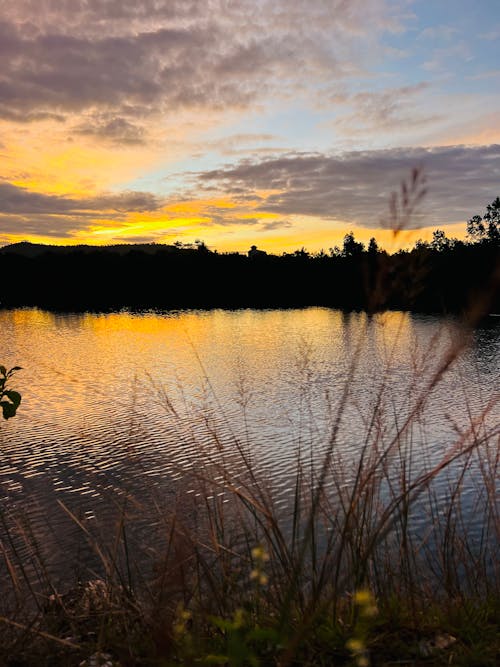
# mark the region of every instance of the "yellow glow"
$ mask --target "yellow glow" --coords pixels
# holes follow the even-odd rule
[[[98,236],[112,236],[116,234],[120,234],[126,231],[128,231],[128,227],[119,226],[121,227],[108,227],[95,229],[93,228],[89,229],[89,233]]]
[[[73,143],[60,135],[60,130],[55,135],[49,132],[47,136],[42,132],[35,134],[28,132],[27,136],[9,135],[4,151],[5,157],[2,162],[3,177],[14,184],[37,192],[49,194],[61,194],[82,197],[88,196],[107,189],[115,184],[129,179],[140,174],[142,170],[151,165],[154,155],[151,149],[130,148],[128,151],[111,149],[83,142]]]
[[[70,237],[58,237],[20,232],[0,233],[0,244],[26,240],[42,243],[75,244],[81,243],[98,244],[125,242],[133,243],[135,238],[171,243],[176,240],[191,242],[199,237],[213,250],[246,252],[253,244],[272,253],[292,252],[304,246],[311,253],[342,245],[344,235],[351,229],[358,240],[366,244],[373,235],[381,247],[391,252],[411,246],[419,239],[430,241],[435,225],[395,235],[388,229],[374,229],[355,226],[351,222],[327,220],[310,216],[284,216],[271,211],[261,211],[267,197],[280,193],[275,189],[264,189],[256,193],[257,198],[243,202],[222,193],[211,197],[168,201],[159,210],[124,213],[109,210],[75,221],[75,228]],[[160,166],[165,169],[169,162],[183,153],[194,135],[192,119],[186,118],[178,128],[170,127],[176,142],[167,156],[160,138],[165,136],[165,127],[154,147],[137,145],[117,147],[74,134],[71,140],[71,126],[50,121],[20,127],[10,123],[0,123],[2,135],[2,176],[5,180],[34,192],[85,199],[110,190],[119,192],[123,184]],[[464,221],[442,227],[449,237],[465,238]],[[476,138],[484,139],[488,131],[490,138],[498,135],[497,129],[481,128]],[[264,222],[274,222],[277,228],[266,229]],[[204,122],[203,129],[214,122],[213,118]],[[253,219],[262,221],[254,225],[247,222]],[[282,227],[278,222],[282,219],[286,220]],[[54,216],[54,228],[58,218]],[[77,124],[75,117],[71,122]]]
[[[360,227],[347,223],[326,224],[321,220],[297,220],[292,227],[265,231],[244,225],[238,226],[236,218],[231,225],[207,225],[207,218],[202,215],[189,217],[168,217],[164,210],[147,214],[137,213],[130,214],[123,222],[103,219],[93,223],[88,229],[76,232],[71,238],[57,238],[42,235],[6,234],[1,236],[2,243],[13,243],[26,239],[36,243],[76,244],[81,243],[100,244],[123,242],[133,243],[135,236],[143,238],[149,235],[157,242],[171,243],[176,240],[191,241],[200,238],[211,248],[224,252],[246,252],[253,244],[271,253],[291,252],[304,247],[310,252],[318,252],[321,248],[327,253],[332,246],[342,246],[344,236],[349,230],[354,233],[356,240],[368,244],[370,237],[375,237],[379,246],[392,253],[404,248],[411,248],[417,240],[430,241],[436,226],[429,226],[414,230],[404,230],[395,236],[391,230]],[[441,227],[448,237],[463,239],[466,232],[465,223],[461,222]],[[202,201],[199,206],[202,214],[205,207]]]
[[[376,228],[357,227],[350,223],[339,223],[335,225],[330,225],[326,229],[324,221],[309,221],[307,225],[302,220],[297,225],[287,229],[264,232],[248,229],[234,231],[230,234],[222,235],[219,230],[212,244],[212,233],[208,227],[203,238],[209,247],[214,247],[221,251],[247,251],[253,243],[265,251],[277,254],[284,252],[292,252],[303,247],[310,252],[317,252],[322,249],[327,253],[332,246],[341,246],[346,233],[352,231],[358,241],[368,244],[370,238],[375,237],[379,246],[392,253],[405,248],[411,248],[417,240],[430,241],[436,226],[425,227],[415,230],[405,230],[394,236],[392,230]],[[464,222],[442,227],[448,237],[463,239],[466,231]],[[321,224],[321,228],[316,227]]]
[[[75,131],[80,125],[92,122],[92,112],[67,116],[66,122],[48,120],[19,124],[8,121],[0,121],[2,172],[3,179],[38,192],[83,196],[104,191],[150,173],[157,169],[166,170],[170,164],[180,159],[185,159],[186,153],[198,149],[201,136],[220,122],[220,113],[205,111],[202,115],[197,111],[184,110],[182,115],[177,114],[170,118],[160,115],[147,119],[147,143],[130,145],[106,142],[100,138],[82,135]],[[231,122],[234,114],[227,114],[226,121]],[[234,118],[239,116],[235,111]]]

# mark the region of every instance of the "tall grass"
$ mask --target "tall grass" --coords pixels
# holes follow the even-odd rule
[[[254,460],[251,440],[234,437],[230,420],[219,430],[204,413],[204,445],[166,394],[159,394],[184,446],[199,447],[199,455],[170,505],[152,489],[149,496],[155,511],[156,534],[138,556],[133,527],[146,503],[125,493],[117,502],[114,530],[98,525],[93,528],[62,502],[59,509],[77,527],[95,555],[95,570],[79,573],[79,582],[61,589],[48,564],[48,544],[37,536],[27,517],[14,507],[0,510],[2,571],[1,654],[4,664],[97,664],[109,660],[113,664],[359,664],[412,664],[432,660],[434,664],[494,664],[498,657],[499,567],[499,518],[497,502],[500,428],[488,419],[498,396],[476,412],[465,402],[468,425],[457,429],[455,441],[427,460],[416,450],[415,436],[435,389],[464,349],[465,339],[451,341],[431,373],[418,373],[422,360],[415,359],[416,374],[404,415],[397,414],[388,390],[389,374],[381,383],[356,454],[347,458],[339,440],[340,427],[352,399],[351,390],[361,352],[355,345],[343,390],[331,415],[328,440],[318,463],[304,447],[298,447],[287,506],[277,501],[272,484]],[[471,517],[478,516],[482,530],[472,530]],[[243,389],[240,404],[247,406]],[[471,484],[477,485],[471,501]]]

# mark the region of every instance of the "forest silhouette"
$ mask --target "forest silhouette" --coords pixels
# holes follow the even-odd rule
[[[64,311],[131,309],[237,308],[246,307],[262,308],[320,306],[372,312],[388,309],[399,309],[423,312],[460,312],[472,309],[500,313],[500,197],[487,207],[485,214],[473,216],[467,223],[467,238],[463,241],[448,238],[442,230],[436,230],[430,242],[417,241],[413,248],[390,254],[379,248],[374,237],[366,247],[350,232],[345,235],[342,246],[312,254],[303,249],[277,256],[260,251],[254,245],[247,254],[213,252],[202,242],[188,245],[177,243],[173,245],[149,244],[99,246],[51,246],[24,242],[0,248],[0,270],[5,282],[0,305],[5,308],[31,306]]]

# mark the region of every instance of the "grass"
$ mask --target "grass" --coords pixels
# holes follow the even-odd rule
[[[298,452],[288,508],[281,507],[269,482],[252,460],[251,444],[220,433],[205,421],[213,445],[204,449],[189,482],[198,493],[186,494],[182,488],[171,505],[151,491],[150,504],[156,508],[157,539],[145,545],[139,561],[134,543],[134,523],[144,506],[126,494],[117,502],[114,532],[89,525],[68,506],[60,503],[60,511],[77,527],[95,555],[96,570],[82,573],[74,585],[62,590],[49,571],[47,548],[19,510],[3,509],[0,516],[3,597],[0,603],[0,659],[4,665],[226,665],[498,665],[500,611],[498,541],[500,526],[496,497],[499,463],[499,429],[488,425],[488,415],[496,405],[491,401],[478,413],[463,405],[469,416],[467,428],[458,429],[455,441],[424,465],[415,458],[415,428],[426,414],[433,391],[464,349],[465,341],[452,341],[431,373],[417,374],[405,417],[396,420],[385,381],[381,385],[356,458],[346,460],[339,445],[340,424],[352,399],[350,389],[360,354],[354,349],[343,392],[332,415],[328,442],[319,465],[312,465],[306,450]],[[474,514],[482,517],[483,533],[470,531],[471,506],[467,492],[473,479],[476,485]],[[196,437],[178,424],[185,444],[196,445]],[[425,532],[415,530],[415,520],[426,513]],[[174,403],[164,396],[165,409],[175,415]]]

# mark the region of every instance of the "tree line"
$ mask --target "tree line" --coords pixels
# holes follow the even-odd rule
[[[246,255],[211,251],[201,240],[192,245],[176,244],[172,246],[148,244],[96,247],[92,246],[60,247],[22,243],[0,248],[0,269],[3,281],[0,305],[6,307],[34,306],[56,310],[84,310],[213,308],[326,306],[352,310],[402,309],[426,312],[460,312],[471,308],[488,312],[500,312],[500,197],[487,206],[484,215],[475,215],[467,223],[466,240],[449,239],[442,230],[435,230],[431,242],[417,241],[413,248],[390,255],[379,247],[373,237],[366,247],[350,232],[345,235],[342,246],[329,248],[328,252],[309,253],[305,248],[278,256],[254,250]]]

